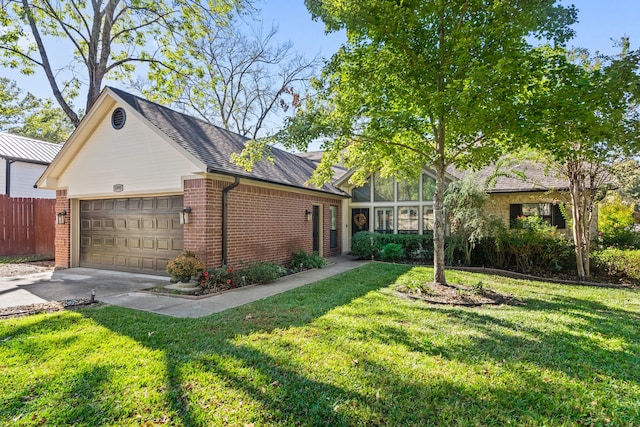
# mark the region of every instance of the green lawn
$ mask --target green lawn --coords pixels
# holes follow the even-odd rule
[[[496,291],[516,296],[526,305],[474,308],[431,306],[396,296],[390,284],[429,277],[431,269],[398,265],[370,264],[343,275],[200,320],[182,320],[113,307],[41,315],[0,321],[0,423],[12,425],[331,425],[420,425],[640,425],[640,294],[638,290],[577,287],[483,276],[469,273],[449,272],[448,279],[470,285],[480,282]]]

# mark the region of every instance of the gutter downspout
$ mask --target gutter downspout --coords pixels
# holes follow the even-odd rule
[[[227,262],[227,228],[228,206],[228,192],[232,190],[237,187],[240,183],[240,178],[236,176],[233,183],[223,188],[222,193],[222,258],[222,266],[225,266]]]
[[[7,158],[8,159],[5,159],[6,163],[5,174],[5,193],[9,198],[10,196],[11,180],[11,164],[15,162],[15,160],[11,160]]]

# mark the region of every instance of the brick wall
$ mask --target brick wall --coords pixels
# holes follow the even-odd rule
[[[69,268],[71,263],[71,233],[70,235],[72,215],[70,201],[67,197],[67,190],[57,190],[56,195],[55,212],[58,213],[64,211],[68,212],[67,213],[64,224],[55,224],[55,268],[59,269],[64,268]]]
[[[314,205],[322,205],[322,240],[324,257],[341,254],[340,240],[341,226],[340,200],[320,195],[302,194],[285,190],[260,187],[242,184],[228,192],[228,227],[227,256],[229,265],[237,266],[242,261],[268,261],[283,263],[288,261],[293,250],[312,251],[312,221],[306,219],[305,210],[311,211]],[[184,204],[192,208],[190,223],[184,226],[184,246],[186,250],[193,250],[202,258],[209,267],[218,267],[221,263],[222,189],[230,183],[207,179],[185,181]],[[329,247],[330,214],[329,209],[330,204],[338,207],[338,247],[333,249]]]

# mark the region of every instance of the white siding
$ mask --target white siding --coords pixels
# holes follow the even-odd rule
[[[0,157],[0,194],[6,194],[6,182],[5,184],[6,176],[6,159]]]
[[[198,167],[181,152],[161,137],[145,124],[136,118],[131,110],[127,110],[126,122],[123,128],[118,131],[111,126],[111,112],[108,113],[79,151],[59,178],[58,188],[67,188],[69,197],[124,196],[130,194],[150,194],[182,191],[182,177],[189,176],[198,171]],[[122,184],[124,191],[116,193],[113,187],[117,184]]]
[[[38,189],[33,187],[46,168],[46,165],[42,165],[15,161],[10,166],[10,189],[9,196],[14,197],[41,198],[55,198],[55,191],[51,190]],[[4,176],[4,166],[3,169],[3,194],[5,191]]]

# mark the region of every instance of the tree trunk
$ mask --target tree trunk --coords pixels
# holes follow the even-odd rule
[[[436,149],[438,153],[437,159],[434,165],[435,175],[435,183],[436,185],[434,199],[434,283],[446,284],[445,271],[445,225],[444,202],[446,167],[444,160],[444,129],[442,124],[441,129],[439,133],[442,138],[438,138],[436,145]]]

